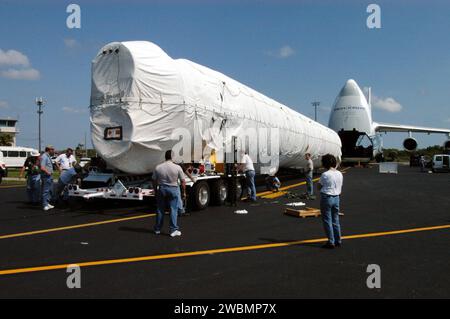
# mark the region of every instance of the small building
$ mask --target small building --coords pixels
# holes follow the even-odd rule
[[[16,136],[19,132],[18,128],[17,127],[16,128],[17,120],[8,118],[6,119],[0,118],[0,135],[10,135],[12,138],[12,144],[11,146],[15,147],[16,145]]]

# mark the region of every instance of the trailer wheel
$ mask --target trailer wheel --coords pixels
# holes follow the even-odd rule
[[[212,194],[211,192],[212,200],[213,204],[216,205],[220,206],[224,204],[227,199],[228,195],[228,189],[227,185],[224,180],[219,179],[219,180],[214,181],[212,185]]]
[[[192,201],[194,209],[198,210],[202,210],[208,207],[210,200],[210,189],[208,183],[204,181],[200,181],[194,185],[192,192]]]
[[[242,183],[238,180],[236,180],[236,200],[240,201],[243,196],[243,187]]]

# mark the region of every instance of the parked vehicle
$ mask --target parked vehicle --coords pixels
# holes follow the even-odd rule
[[[3,160],[3,154],[4,153],[0,152],[0,185],[4,176],[5,178],[7,175],[7,171],[6,166]]]
[[[0,150],[3,156],[3,161],[7,168],[18,168],[22,167],[26,159],[30,155],[33,150],[32,148],[22,147],[18,147],[2,146],[1,145]]]
[[[442,154],[436,154],[438,155],[434,155],[432,165],[432,171],[435,172],[450,172],[450,164],[449,166],[450,160],[450,155]]]

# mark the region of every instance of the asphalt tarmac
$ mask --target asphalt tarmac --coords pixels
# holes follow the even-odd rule
[[[343,235],[347,237],[342,248],[331,250],[321,248],[324,236],[320,218],[297,218],[283,215],[287,203],[302,200],[285,198],[284,193],[260,197],[256,204],[240,202],[237,207],[212,207],[179,219],[182,233],[180,238],[168,237],[168,216],[162,236],[152,234],[155,208],[151,202],[141,203],[95,201],[76,205],[70,209],[45,212],[38,208],[27,206],[24,187],[0,186],[0,298],[450,298],[450,186],[450,174],[421,174],[417,168],[402,167],[397,175],[379,174],[377,166],[370,168],[351,168],[344,173],[344,190],[341,201]],[[68,289],[66,282],[69,275],[66,270],[68,264],[81,265],[81,289]],[[369,289],[366,282],[369,275],[367,266],[377,264],[381,271],[381,288]],[[284,181],[283,186],[298,185],[287,190],[301,194],[306,190],[301,178]],[[249,214],[234,214],[235,209],[246,209]],[[306,202],[311,207],[319,207],[318,200]]]

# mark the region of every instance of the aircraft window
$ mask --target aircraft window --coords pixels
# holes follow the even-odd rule
[[[373,146],[373,144],[369,137],[366,135],[361,135],[358,140],[356,144],[356,146],[367,148],[371,146]]]

